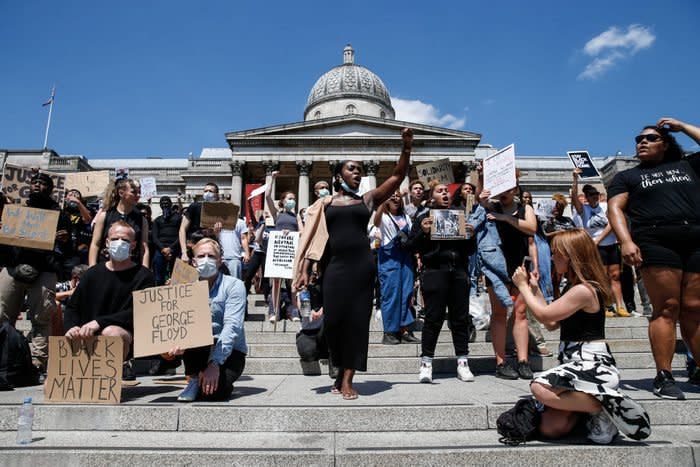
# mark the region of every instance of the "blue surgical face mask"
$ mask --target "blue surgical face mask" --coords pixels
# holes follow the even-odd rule
[[[352,194],[357,194],[359,191],[359,187],[355,189],[349,187],[345,181],[343,180],[341,180],[341,188],[345,191]]]
[[[213,277],[217,273],[218,269],[218,265],[216,259],[212,257],[205,257],[201,258],[196,258],[196,268],[199,274],[200,278],[207,279]]]
[[[289,211],[294,211],[294,210],[296,206],[296,201],[294,200],[287,200],[284,205],[286,210]]]
[[[118,262],[124,261],[128,259],[130,255],[130,242],[120,239],[115,240],[110,240],[108,249],[109,253],[111,259]]]
[[[328,189],[324,188],[323,188],[319,190],[318,193],[319,198],[322,198],[330,195],[330,191]]]
[[[203,200],[206,202],[212,202],[216,200],[216,194],[212,192],[208,191],[207,191],[203,193]]]

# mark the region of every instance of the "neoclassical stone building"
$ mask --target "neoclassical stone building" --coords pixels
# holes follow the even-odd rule
[[[356,64],[354,49],[348,45],[343,49],[343,63],[331,69],[317,80],[309,93],[302,121],[253,129],[233,131],[224,134],[228,148],[204,148],[198,157],[166,158],[161,157],[89,159],[79,155],[60,155],[52,150],[0,150],[0,161],[40,167],[46,170],[61,172],[92,170],[111,170],[128,167],[131,178],[156,177],[158,195],[183,196],[186,204],[195,199],[206,182],[213,181],[220,186],[225,197],[239,204],[244,202],[246,184],[258,184],[267,182],[273,170],[280,170],[275,189],[276,194],[289,190],[297,193],[299,206],[304,207],[313,202],[312,184],[320,180],[330,180],[334,164],[341,160],[350,159],[362,161],[370,186],[386,178],[392,171],[401,149],[401,128],[408,126],[414,129],[412,164],[448,157],[452,163],[456,179],[463,179],[473,161],[497,150],[481,141],[481,134],[396,120],[388,89],[380,78],[366,67]],[[543,156],[518,156],[517,163],[522,173],[521,184],[532,192],[535,198],[545,198],[556,192],[568,193],[571,181],[571,164],[565,155],[553,157]],[[611,156],[595,160],[605,183],[618,171],[636,163],[632,157]],[[410,175],[415,178],[415,167]]]

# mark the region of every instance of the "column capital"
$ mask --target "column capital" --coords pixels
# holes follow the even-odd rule
[[[300,176],[308,176],[310,173],[312,166],[312,161],[303,160],[302,161],[298,161],[296,162],[296,166]]]
[[[470,161],[462,161],[461,164],[464,170],[467,174],[472,171],[476,170],[478,163],[475,159]]]
[[[363,164],[364,170],[366,175],[369,176],[376,176],[377,173],[379,169],[380,164],[379,161],[370,160],[368,161],[364,161]]]
[[[234,176],[242,176],[243,166],[244,168],[245,162],[243,161],[233,161],[229,163],[229,164],[231,168],[233,177]]]
[[[263,159],[262,164],[265,169],[266,176],[270,176],[271,175],[273,171],[275,171],[279,169],[279,164],[277,161],[269,160],[264,160]]]

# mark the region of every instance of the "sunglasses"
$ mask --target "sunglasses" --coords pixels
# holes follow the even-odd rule
[[[635,142],[638,144],[645,140],[649,142],[656,142],[661,140],[662,138],[660,135],[656,134],[646,134],[642,135],[639,135],[635,137]]]

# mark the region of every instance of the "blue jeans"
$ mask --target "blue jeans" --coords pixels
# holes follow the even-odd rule
[[[241,258],[232,258],[228,259],[223,259],[228,268],[231,276],[235,277],[242,280],[242,263]]]

